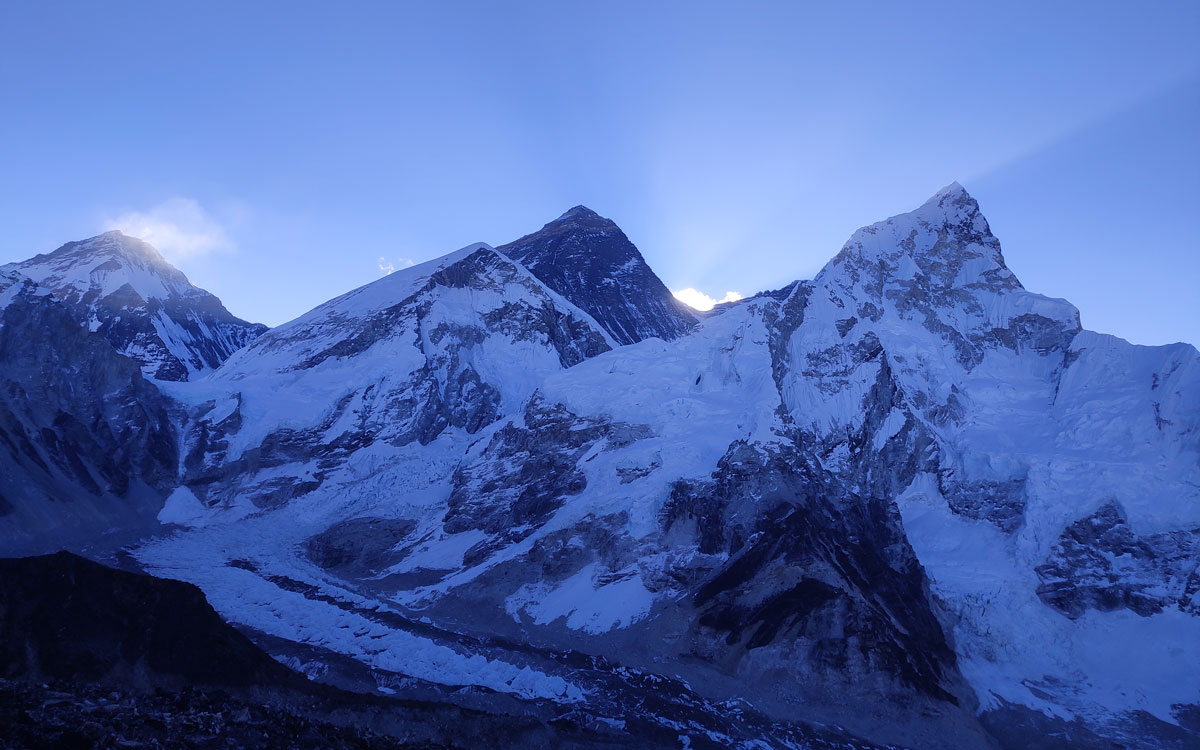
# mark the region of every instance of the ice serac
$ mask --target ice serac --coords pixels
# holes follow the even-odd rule
[[[582,206],[576,206],[534,233],[497,248],[503,253],[525,265],[537,278],[590,315],[619,343],[627,345],[653,336],[669,341],[685,334],[695,326],[696,319],[672,294],[646,263],[638,250],[615,223]]]
[[[139,361],[147,378],[181,382],[217,368],[229,355],[261,334],[267,327],[242,321],[229,313],[217,297],[191,284],[184,274],[167,262],[152,245],[115,230],[86,240],[69,243],[52,252],[3,267],[6,272],[21,274],[64,304],[81,325],[102,335],[118,352]]]

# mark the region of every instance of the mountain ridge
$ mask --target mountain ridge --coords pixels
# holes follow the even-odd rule
[[[492,700],[545,702],[607,722],[642,722],[727,746],[747,740],[742,704],[760,740],[778,748],[810,722],[840,726],[870,741],[922,747],[1025,747],[1031,725],[1093,741],[1167,747],[1195,736],[1188,718],[1200,702],[1200,678],[1179,655],[1199,655],[1200,403],[1200,354],[1191,346],[1141,347],[1083,329],[1072,304],[1025,290],[1010,269],[976,201],[955,182],[912,211],[857,230],[815,278],[729,304],[676,330],[677,319],[643,297],[592,295],[594,289],[647,289],[653,272],[617,226],[581,206],[501,249],[479,243],[349,292],[260,337],[201,380],[154,384],[174,406],[179,474],[159,517],[167,526],[129,550],[146,569],[198,584],[222,615],[279,643],[314,645],[360,664],[384,690],[412,684],[465,685]],[[328,657],[309,655],[312,670],[334,669]]]

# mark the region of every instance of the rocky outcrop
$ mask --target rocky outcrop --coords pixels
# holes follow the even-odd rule
[[[737,443],[721,460],[710,482],[677,482],[663,511],[663,528],[675,545],[692,543],[699,554],[721,561],[694,591],[696,655],[726,663],[734,658],[729,652],[771,651],[771,655],[754,661],[774,660],[818,680],[866,679],[867,674],[885,675],[897,683],[896,694],[912,688],[934,699],[958,703],[952,692],[957,663],[931,605],[924,573],[906,539],[895,506],[887,499],[856,496],[794,448]]]
[[[1124,510],[1117,501],[1108,501],[1092,514],[1069,525],[1062,533],[1045,562],[1035,569],[1040,581],[1037,592],[1042,600],[1072,619],[1080,617],[1088,610],[1108,611],[1125,608],[1145,617],[1173,608],[1200,617],[1200,528],[1139,536],[1129,527]]]
[[[495,433],[479,460],[456,472],[443,525],[449,534],[478,528],[490,537],[467,554],[467,564],[479,560],[490,551],[523,539],[544,523],[572,495],[577,495],[585,489],[587,481],[579,465],[589,451],[620,448],[652,434],[648,426],[577,417],[560,404],[549,404],[535,395],[526,406],[521,424],[507,424]]]
[[[399,543],[413,533],[417,526],[416,522],[408,519],[389,519],[373,517],[361,517],[337,523],[309,539],[306,545],[309,558],[321,568],[345,571],[350,568],[364,572],[378,570],[401,556],[392,553]]]

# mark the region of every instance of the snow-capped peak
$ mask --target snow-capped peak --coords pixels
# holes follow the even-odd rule
[[[67,243],[54,251],[0,268],[15,278],[29,279],[37,295],[49,295],[67,306],[81,325],[104,336],[117,351],[140,362],[146,376],[161,380],[182,380],[215,367],[266,328],[233,317],[215,296],[193,285],[150,244],[115,229],[85,240]]]
[[[168,298],[174,295],[186,295],[196,291],[183,273],[167,262],[153,246],[137,238],[113,230],[88,239],[68,243],[50,253],[38,255],[26,261],[10,264],[6,268],[17,271],[59,297],[90,296],[97,299],[106,297],[127,285],[143,300]]]
[[[815,280],[816,285],[832,283],[846,291],[852,286],[858,288],[860,299],[872,298],[877,302],[884,294],[884,286],[897,283],[907,287],[919,286],[942,294],[955,288],[971,294],[984,289],[997,293],[1021,289],[1021,284],[1005,265],[999,241],[993,234],[977,203],[963,187],[956,182],[939,191],[917,209],[862,228],[855,232],[837,256],[827,264]]]
[[[990,235],[990,230],[977,202],[960,183],[956,181],[936,192],[917,212],[928,221],[935,222],[940,218],[944,223],[949,225],[969,223],[978,232]],[[982,222],[977,227],[976,222]]]

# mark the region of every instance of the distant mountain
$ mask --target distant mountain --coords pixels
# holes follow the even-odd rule
[[[165,497],[178,483],[178,432],[181,409],[155,385],[155,381],[183,381],[210,371],[267,329],[233,317],[215,296],[195,287],[148,244],[115,231],[65,245],[51,253],[0,267],[0,530],[7,534],[11,550],[36,549],[49,536],[66,545],[112,532],[114,538],[152,522]]]
[[[620,344],[631,344],[650,337],[672,340],[687,333],[696,325],[696,317],[677,300],[646,263],[638,250],[615,223],[582,206],[576,206],[534,233],[497,248],[501,252],[520,262],[549,287],[589,314]]]
[[[14,273],[64,303],[81,325],[104,336],[115,350],[140,362],[145,376],[159,380],[184,381],[217,367],[233,352],[249,343],[267,328],[260,324],[251,324],[232,316],[215,296],[192,285],[180,271],[167,263],[153,246],[115,230],[81,241],[69,243],[50,253],[1,267],[0,272],[11,278]]]

